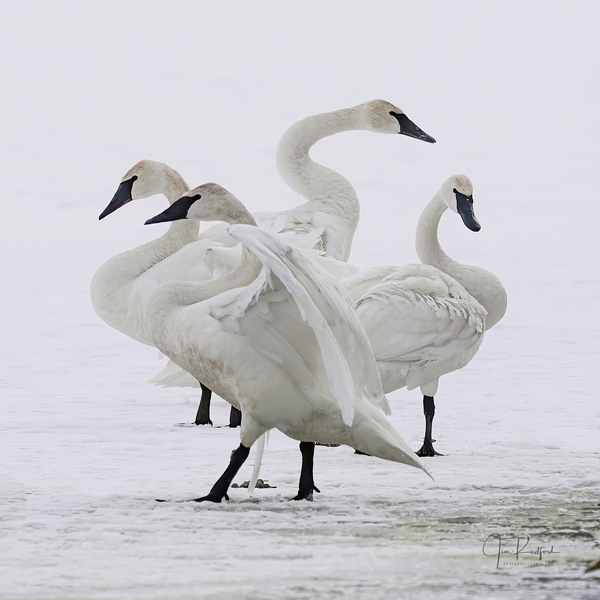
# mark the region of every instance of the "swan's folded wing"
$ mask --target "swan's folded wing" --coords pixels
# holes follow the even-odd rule
[[[203,262],[207,249],[216,244],[207,240],[187,244],[175,253],[165,258],[140,275],[135,281],[135,285],[146,298],[162,283],[176,280],[198,282],[207,280],[212,278],[212,274]]]
[[[351,378],[353,393],[345,399],[336,394],[336,399],[347,415],[351,411],[347,403],[353,403],[355,393],[389,412],[389,406],[382,392],[381,383],[369,342],[345,293],[337,281],[298,249],[286,245],[275,236],[248,226],[235,225],[230,228],[231,234],[238,239],[252,252],[281,280],[296,302],[303,318],[310,324],[316,335],[328,366],[327,373],[328,379],[333,377],[332,367],[335,361],[344,363]]]
[[[341,282],[352,301],[357,302],[359,298],[376,285],[380,284],[386,277],[398,269],[394,266],[382,266],[366,269],[348,277]]]
[[[413,274],[396,280],[391,278],[376,286],[358,300],[356,310],[370,340],[377,360],[403,362],[418,367],[419,378],[413,381],[412,371],[408,369],[407,387],[413,388],[425,381],[465,365],[474,355],[482,340],[486,310],[462,288],[465,297],[458,298],[451,294],[446,283],[431,279],[419,281]]]

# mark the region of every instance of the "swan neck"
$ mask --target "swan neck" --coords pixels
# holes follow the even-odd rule
[[[198,238],[199,230],[199,223],[191,220],[172,221],[166,234],[154,241],[158,242],[166,236],[168,242],[181,240],[181,245],[178,249]],[[173,169],[169,169],[166,173],[163,193],[171,205],[189,191],[189,187],[187,183],[179,173]]]
[[[169,169],[166,173],[163,193],[166,197],[170,205],[172,204],[186,193],[190,189],[187,183],[177,171],[173,169]]]
[[[362,129],[359,116],[358,107],[354,107],[307,117],[293,124],[283,135],[278,145],[277,154],[293,153],[297,156],[307,156],[310,149],[315,143],[326,137],[350,130]]]
[[[485,330],[489,329],[497,323],[505,313],[507,305],[507,297],[505,289],[499,279],[492,273],[480,267],[462,264],[450,258],[441,248],[438,238],[438,227],[440,219],[447,207],[439,191],[424,210],[418,222],[416,240],[416,248],[417,254],[422,263],[436,267],[459,282],[487,311]]]
[[[143,313],[136,308],[137,304],[131,301],[130,295],[134,292],[136,280],[147,271],[188,244],[198,239],[199,222],[191,220],[182,220],[171,223],[166,233],[159,237],[134,249],[121,253],[105,262],[97,271],[91,282],[91,295],[92,303],[98,315],[110,325],[143,343],[152,344]],[[167,172],[162,191],[170,205],[190,189],[178,172],[172,170]]]
[[[262,267],[262,263],[242,245],[242,253],[240,261],[231,272],[220,278],[212,280],[206,280],[198,283],[186,282],[170,282],[161,287],[168,287],[169,299],[166,304],[186,306],[197,303],[238,287],[245,287],[255,280]],[[255,219],[240,202],[236,201],[233,208],[223,216],[223,220],[229,224],[243,224],[257,226]]]
[[[450,263],[455,263],[446,254],[441,247],[438,238],[438,228],[441,217],[446,210],[447,206],[441,197],[440,191],[438,192],[424,209],[418,222],[415,245],[417,254],[420,261],[424,264],[428,264],[436,267],[443,271],[445,266]]]
[[[341,132],[360,129],[366,129],[360,117],[359,107],[355,107],[309,117],[294,124],[284,133],[278,145],[276,153],[277,168],[286,185],[307,199],[307,203],[297,208],[312,213],[323,212],[323,217],[334,221],[334,225],[343,241],[337,243],[335,251],[327,253],[341,260],[347,260],[353,236],[359,220],[360,210],[357,194],[348,180],[335,171],[313,161],[309,154],[310,148],[318,141],[324,138]]]

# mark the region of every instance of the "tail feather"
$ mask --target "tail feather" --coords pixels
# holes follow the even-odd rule
[[[151,378],[149,382],[162,387],[199,387],[199,382],[190,374],[181,368],[170,359],[166,366],[158,373]]]
[[[391,424],[372,404],[364,403],[356,413],[354,425],[351,435],[352,439],[350,445],[360,451],[376,457],[409,465],[424,470],[433,480],[433,477],[422,461],[408,445]]]
[[[268,432],[264,432],[257,441],[256,449],[255,462],[248,488],[249,494],[251,494],[255,488],[257,482],[259,477],[262,460],[267,439],[268,435]]]

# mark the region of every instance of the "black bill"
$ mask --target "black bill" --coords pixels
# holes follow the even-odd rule
[[[476,232],[482,229],[474,214],[473,201],[473,197],[464,195],[456,190],[453,190],[457,199],[457,209],[465,225],[471,230]]]
[[[131,201],[133,183],[137,180],[137,176],[134,176],[128,180],[121,183],[118,188],[112,200],[99,217],[100,220],[118,209],[125,204]]]
[[[394,112],[390,112],[398,121],[400,125],[400,134],[404,135],[430,143],[436,143],[436,140],[422,130],[404,114],[398,114]]]
[[[184,196],[175,201],[171,206],[161,213],[150,219],[145,222],[146,225],[155,223],[175,221],[177,220],[186,219],[189,209],[193,203],[201,197],[199,193],[192,197]]]

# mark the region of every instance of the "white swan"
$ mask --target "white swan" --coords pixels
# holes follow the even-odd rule
[[[211,278],[212,270],[202,262],[206,250],[213,244],[208,240],[198,241],[199,223],[192,221],[172,223],[168,231],[157,239],[114,257],[105,262],[93,276],[90,289],[92,304],[99,317],[109,325],[139,342],[153,346],[146,324],[145,305],[148,297],[160,283],[173,279],[197,281]],[[137,163],[124,175],[113,198],[98,218],[102,219],[130,201],[163,193],[171,204],[189,190],[189,186],[178,172],[166,164],[146,159]],[[210,403],[211,392],[202,382],[198,382],[202,390],[202,397],[195,421],[197,425],[211,423],[208,411]],[[232,410],[230,417],[230,426],[238,424],[240,414]]]
[[[237,199],[216,184],[204,184],[146,223],[186,218],[205,220],[223,219],[229,223],[250,223],[230,226],[229,233],[244,245],[241,265],[222,279],[198,283],[172,280],[159,286],[148,301],[147,314],[155,345],[185,370],[203,379],[211,389],[242,410],[241,444],[232,454],[230,464],[208,495],[195,500],[220,502],[226,496],[231,481],[257,439],[272,427],[301,442],[303,463],[297,499],[311,499],[314,487],[312,472],[313,442],[346,444],[376,456],[425,469],[378,408],[389,411],[370,346],[350,302],[335,279],[299,250],[284,243],[275,236],[252,225],[254,220]]]
[[[91,299],[94,308],[99,317],[112,327],[144,344],[153,345],[146,325],[144,306],[148,296],[164,278],[164,261],[185,246],[198,240],[199,222],[173,222],[167,232],[158,238],[131,250],[122,253],[106,261],[93,276],[91,284]],[[113,198],[99,218],[103,218],[130,201],[163,193],[171,204],[189,190],[188,185],[177,171],[165,164],[144,159],[130,169],[123,178]],[[171,261],[168,266],[176,272],[175,278],[194,278],[197,272],[200,279],[210,277],[208,269],[202,269],[202,253],[190,269],[191,261]]]
[[[505,313],[507,301],[506,293],[498,278],[487,270],[458,263],[447,256],[438,244],[437,229],[441,215],[448,208],[460,214],[466,226],[475,231],[481,229],[473,213],[472,183],[465,175],[456,175],[447,180],[424,210],[417,226],[416,246],[418,255],[423,264],[415,264],[402,267],[380,267],[367,270],[344,281],[344,287],[355,302],[358,316],[371,342],[385,393],[406,386],[409,390],[420,386],[423,395],[426,426],[424,445],[417,453],[420,457],[437,455],[432,445],[431,430],[435,410],[434,399],[440,376],[463,367],[473,358],[483,339],[484,330],[492,327]]]
[[[402,110],[384,100],[373,100],[353,107],[308,117],[297,122],[283,134],[276,151],[277,168],[284,182],[293,190],[306,198],[307,202],[292,209],[284,211],[255,213],[254,217],[260,224],[285,216],[286,224],[282,231],[306,232],[316,228],[324,228],[320,246],[326,254],[339,260],[348,261],[353,237],[359,220],[360,210],[358,198],[354,189],[348,180],[338,173],[313,161],[309,155],[310,148],[321,139],[346,131],[361,130],[387,134],[401,134],[434,144],[436,140],[424,132],[407,117]],[[228,235],[226,225],[218,224],[208,229],[200,235],[200,239],[208,238],[230,246],[235,243]]]

